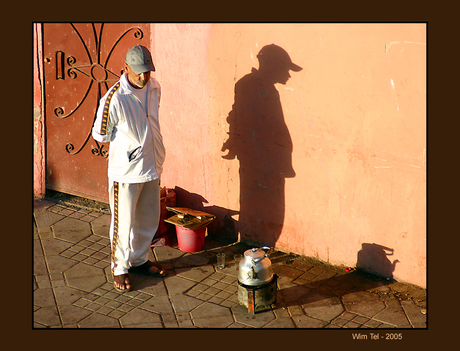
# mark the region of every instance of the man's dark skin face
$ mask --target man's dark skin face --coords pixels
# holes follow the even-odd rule
[[[134,72],[131,67],[127,64],[126,63],[124,68],[125,72],[127,72],[129,82],[134,88],[139,89],[143,88],[148,82],[149,81],[151,72],[149,71],[141,73],[139,75],[135,73]]]

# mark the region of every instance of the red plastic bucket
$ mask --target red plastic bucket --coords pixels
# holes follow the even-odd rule
[[[186,228],[181,227],[176,225],[176,230],[178,245],[180,250],[186,252],[194,252],[201,251],[204,247],[206,227],[203,227],[196,230],[193,230]]]

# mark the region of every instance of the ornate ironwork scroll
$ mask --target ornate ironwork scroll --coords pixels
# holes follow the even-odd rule
[[[78,59],[72,56],[65,57],[65,53],[61,51],[56,52],[56,79],[65,79],[67,75],[71,79],[78,79],[80,74],[90,78],[90,82],[82,99],[77,103],[76,107],[65,113],[65,108],[61,106],[54,107],[54,113],[56,117],[62,119],[67,118],[75,113],[85,102],[93,87],[97,87],[97,103],[94,112],[99,108],[99,101],[102,96],[101,84],[105,84],[106,91],[109,87],[108,82],[117,81],[121,76],[107,69],[108,62],[115,48],[120,41],[130,33],[137,39],[142,39],[144,35],[140,27],[134,27],[127,30],[117,39],[110,50],[105,62],[101,62],[101,41],[104,24],[101,25],[99,34],[96,30],[94,22],[92,26],[96,47],[97,59],[93,61],[91,54],[82,36],[74,24],[70,24],[78,36],[87,54],[90,64],[82,65],[78,64]],[[65,147],[67,152],[72,155],[78,154],[87,144],[91,136],[91,127],[83,144],[77,150],[72,142],[67,143]],[[96,141],[96,147],[91,148],[92,154],[96,156],[108,157],[108,150],[104,149],[104,145]],[[69,68],[65,71],[65,62]],[[93,123],[96,118],[96,111],[93,118]]]

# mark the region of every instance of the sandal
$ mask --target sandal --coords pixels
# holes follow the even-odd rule
[[[128,279],[128,274],[121,274],[123,275],[113,276],[114,280],[114,287],[117,291],[121,292],[125,292],[133,290],[132,289],[130,282],[126,282],[127,277]],[[115,282],[119,284],[125,285],[123,286],[126,288],[122,289],[116,286]],[[128,287],[129,285],[129,289]]]
[[[165,270],[160,266],[157,265],[150,261],[148,261],[143,264],[139,266],[133,267],[132,266],[129,270],[130,272],[141,273],[147,274],[147,275],[155,277],[165,277],[167,274]],[[149,272],[151,271],[149,270],[152,266],[158,269],[156,273]]]

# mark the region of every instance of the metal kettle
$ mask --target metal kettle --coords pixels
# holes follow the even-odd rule
[[[272,252],[274,248],[264,247],[259,248],[255,248],[244,251],[244,258],[240,261],[238,279],[241,284],[253,286],[264,284],[270,282],[273,277],[273,270],[269,256]]]

